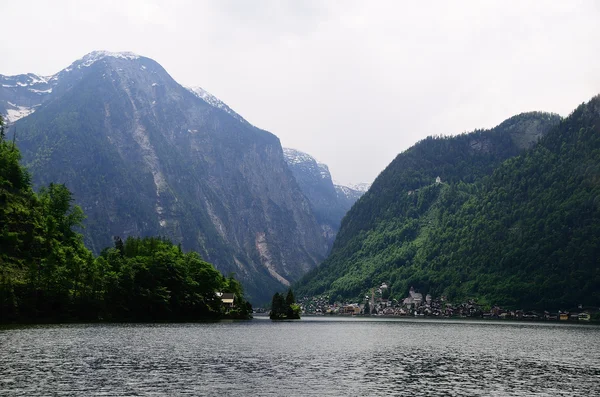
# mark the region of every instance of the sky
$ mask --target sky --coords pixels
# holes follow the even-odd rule
[[[452,135],[480,128],[491,128],[513,115],[527,111],[542,110],[566,116],[579,104],[600,93],[600,1],[385,1],[271,0],[239,1],[77,0],[0,0],[3,36],[0,42],[0,74],[10,75],[31,72],[43,75],[52,75],[92,50],[131,51],[158,61],[181,85],[200,86],[215,95],[253,124],[278,136],[283,146],[305,151],[329,166],[334,179],[341,183],[371,182],[400,153],[428,135]]]

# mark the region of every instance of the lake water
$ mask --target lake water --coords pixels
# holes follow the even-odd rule
[[[303,396],[309,395],[354,396],[412,395],[453,396],[493,395],[502,396],[600,396],[600,327],[562,324],[412,319],[393,319],[309,317],[299,321],[273,322],[264,318],[243,322],[153,325],[143,324],[60,325],[0,328],[0,395],[46,396],[51,395],[195,395],[240,396],[252,395]]]

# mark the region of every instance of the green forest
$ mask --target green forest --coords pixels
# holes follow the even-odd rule
[[[161,237],[128,238],[124,241],[115,236],[113,247],[106,247],[97,258],[85,247],[80,229],[85,216],[81,208],[74,204],[71,192],[64,185],[51,184],[37,193],[33,191],[29,173],[19,164],[20,153],[14,142],[7,139],[2,118],[0,116],[0,322],[127,321],[188,321],[223,318],[248,318],[252,312],[250,304],[245,301],[240,283],[232,277],[224,276],[195,252],[183,252],[180,247]],[[235,299],[233,307],[225,307],[215,292],[234,293]]]
[[[411,286],[437,297],[444,295],[451,301],[474,299],[487,306],[498,305],[509,308],[554,309],[574,307],[578,304],[600,306],[600,139],[600,97],[595,97],[589,103],[581,105],[565,120],[543,113],[519,115],[491,131],[479,131],[454,137],[432,137],[422,141],[396,158],[346,216],[330,256],[322,265],[305,276],[296,286],[298,296],[329,295],[332,301],[357,300],[373,287],[388,282],[392,298],[404,298]],[[529,150],[518,144],[530,129],[526,120],[550,120],[548,132]],[[442,183],[435,183],[438,175]]]

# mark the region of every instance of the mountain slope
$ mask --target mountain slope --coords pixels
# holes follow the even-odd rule
[[[385,281],[391,285],[392,296],[403,297],[411,285],[437,296],[444,294],[452,298],[475,296],[491,304],[534,306],[557,305],[560,301],[549,302],[549,289],[541,288],[533,294],[526,293],[524,277],[542,277],[553,272],[543,262],[550,253],[536,248],[530,251],[539,267],[530,266],[524,257],[512,256],[512,268],[494,267],[507,257],[500,249],[515,245],[522,251],[529,249],[525,243],[508,239],[519,219],[527,223],[544,221],[524,209],[541,205],[527,191],[544,192],[545,184],[552,184],[557,190],[561,190],[559,173],[568,179],[578,175],[574,163],[567,164],[550,179],[543,179],[544,170],[554,167],[559,159],[545,156],[551,140],[569,142],[570,138],[562,136],[566,125],[573,123],[573,116],[557,127],[560,117],[543,113],[530,113],[513,117],[490,131],[479,131],[450,138],[428,138],[398,156],[377,179],[367,194],[363,196],[345,217],[331,254],[323,264],[303,278],[299,284],[298,294],[314,295],[327,292],[335,298],[355,298],[371,287]],[[528,159],[530,177],[525,184],[516,168],[510,164]],[[563,303],[571,302],[582,294],[565,293],[559,300]],[[595,138],[590,138],[590,148],[580,155],[591,161]],[[510,195],[493,184],[517,187]],[[512,160],[504,161],[524,151],[530,144],[535,148]],[[533,143],[554,127],[555,129],[538,144]],[[568,288],[576,287],[576,281],[562,284]],[[538,237],[529,224],[527,234]],[[557,247],[564,245],[558,238],[552,242]],[[563,199],[557,198],[554,204],[560,207]],[[542,211],[537,216],[553,216]],[[581,123],[587,129],[593,122]],[[492,214],[492,208],[504,208]],[[507,206],[507,197],[511,197],[511,204]],[[579,150],[572,146],[573,155]],[[530,239],[531,248],[537,244]],[[590,277],[589,266],[585,274]]]
[[[50,98],[39,105],[34,113],[17,121],[14,126],[25,163],[32,173],[36,187],[52,181],[66,184],[87,215],[85,235],[87,245],[96,251],[109,244],[114,236],[165,235],[182,244],[184,248],[196,250],[224,272],[236,272],[253,300],[267,300],[273,290],[289,284],[323,259],[328,248],[310,207],[286,165],[279,140],[273,135],[239,120],[225,110],[212,105],[175,82],[160,65],[150,59],[130,54],[93,52],[51,78],[55,83]]]
[[[328,166],[318,162],[311,156],[295,149],[283,148],[285,159],[300,188],[311,204],[317,220],[321,227],[323,235],[329,243],[333,243],[343,217],[356,201],[364,192],[338,185],[334,185]]]

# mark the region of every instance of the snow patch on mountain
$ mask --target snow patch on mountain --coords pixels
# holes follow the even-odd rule
[[[74,62],[71,66],[75,65],[78,68],[84,67],[88,67],[100,60],[108,57],[113,58],[131,60],[139,59],[140,56],[132,52],[113,52],[100,50],[91,52],[80,59]],[[68,71],[69,67],[64,71]]]
[[[290,164],[313,163],[312,162],[316,163],[316,160],[311,156],[303,152],[299,151],[295,149],[287,148],[283,148],[283,152],[287,163]]]
[[[41,94],[48,94],[52,92],[52,88],[50,88],[45,90],[41,90],[30,88],[29,91],[34,93]]]
[[[243,123],[249,123],[241,116],[237,112],[233,111],[230,107],[213,95],[207,91],[200,87],[196,86],[197,87],[185,87],[197,97],[201,99],[213,107],[220,109],[224,111],[232,116],[239,121]]]
[[[364,193],[368,191],[371,185],[371,183],[358,183],[354,184],[348,184],[348,187],[354,190]]]
[[[319,169],[322,180],[323,179],[331,178],[331,175],[327,165],[326,165],[322,163],[317,163],[317,165]]]
[[[6,109],[6,120],[8,123],[12,123],[22,118],[27,116],[35,111],[35,107],[31,107],[19,106],[12,103],[8,102],[8,105],[12,107]]]
[[[346,186],[340,185],[334,185],[335,188],[338,193],[344,196],[349,199],[360,197],[363,193],[359,191]]]

